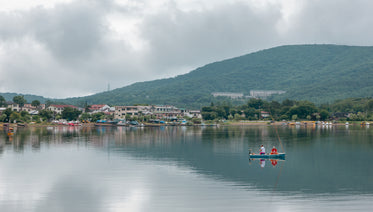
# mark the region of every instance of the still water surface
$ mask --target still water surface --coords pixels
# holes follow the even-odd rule
[[[15,211],[164,211],[248,211],[260,210],[285,211],[373,211],[373,129],[359,126],[319,128],[309,128],[279,127],[278,131],[281,143],[287,154],[285,161],[272,161],[248,160],[248,148],[257,153],[261,143],[269,150],[275,144],[281,152],[281,146],[274,127],[266,126],[250,127],[208,127],[204,128],[184,127],[148,128],[84,128],[70,127],[32,128],[18,129],[13,137],[9,138],[4,132],[0,132],[0,212]]]

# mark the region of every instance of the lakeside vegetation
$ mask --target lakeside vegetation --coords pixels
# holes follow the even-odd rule
[[[350,98],[348,99],[340,100],[336,101],[332,104],[324,104],[317,106],[313,103],[309,101],[301,101],[289,100],[287,99],[281,102],[275,101],[267,101],[259,99],[252,99],[246,104],[235,106],[225,102],[215,104],[213,103],[209,106],[202,107],[201,113],[204,120],[272,120],[276,121],[287,120],[287,121],[292,120],[328,121],[332,120],[347,121],[373,121],[373,98]]]
[[[373,121],[373,98],[347,98],[349,99],[339,100],[331,104],[324,104],[317,106],[313,103],[309,101],[299,101],[287,99],[281,102],[275,101],[268,101],[260,99],[251,99],[244,104],[240,105],[234,105],[230,102],[225,101],[212,103],[208,106],[202,106],[201,111],[202,119],[183,117],[178,117],[186,119],[191,123],[200,124],[204,121],[208,123],[215,123],[224,120],[239,121],[246,120],[291,121],[307,120],[312,121]],[[32,122],[37,123],[47,123],[55,120],[64,119],[68,121],[77,120],[84,122],[88,121],[93,122],[104,119],[109,120],[113,120],[113,115],[101,113],[90,113],[87,106],[81,110],[69,107],[64,108],[61,114],[57,114],[47,109],[39,109],[38,115],[31,115],[26,111],[16,112],[9,108],[4,109],[0,116],[0,122],[21,122],[28,123]],[[148,115],[131,116],[127,114],[125,120],[145,122],[156,118]],[[21,96],[14,96],[13,101],[22,107],[27,101]],[[7,107],[6,102],[4,97],[0,96],[0,107]],[[31,105],[36,107],[40,106],[39,100],[33,100]]]

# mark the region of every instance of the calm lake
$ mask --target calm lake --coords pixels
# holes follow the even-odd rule
[[[0,131],[0,211],[33,211],[38,212],[49,211],[216,211],[373,211],[373,128],[357,126],[309,127],[277,127],[279,140],[275,128],[271,126],[219,127],[175,127],[147,128],[105,127],[99,128],[65,127],[58,127],[18,129],[10,139],[5,132]],[[275,145],[281,153],[282,147],[286,153],[286,160],[275,161],[248,160],[248,148],[257,153],[262,143],[268,151]]]

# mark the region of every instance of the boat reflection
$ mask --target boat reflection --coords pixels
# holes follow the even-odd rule
[[[266,160],[267,160],[271,163],[272,167],[276,167],[280,161],[281,162],[285,161],[286,160],[280,159],[269,159],[261,158],[257,158],[258,160],[259,167],[264,168],[266,165]],[[249,164],[250,166],[253,162],[253,161],[257,160],[254,158],[249,158]]]

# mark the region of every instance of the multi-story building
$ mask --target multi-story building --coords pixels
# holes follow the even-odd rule
[[[115,107],[111,107],[108,105],[92,105],[89,107],[90,113],[97,113],[101,112],[105,114],[110,115],[115,113]]]
[[[229,97],[233,99],[243,98],[244,96],[244,94],[243,93],[239,93],[225,92],[214,92],[211,94],[215,97],[221,96],[224,97]]]
[[[41,105],[37,107],[30,105],[32,104],[24,104],[22,108],[19,104],[12,102],[8,104],[8,108],[11,108],[11,110],[17,112],[26,111],[30,113],[31,112],[33,112],[39,110],[45,109],[45,104],[39,104]]]
[[[19,112],[21,111],[21,107],[16,103],[15,103],[11,102],[13,103],[8,103],[8,106],[6,107],[11,108],[12,111]]]
[[[46,109],[49,110],[55,113],[56,114],[62,114],[62,111],[65,110],[63,109],[68,107],[72,108],[79,109],[78,107],[71,105],[51,105]]]
[[[187,112],[183,109],[179,109],[174,106],[166,105],[153,105],[151,106],[116,106],[115,109],[114,119],[125,119],[126,114],[127,115],[133,116],[146,115],[151,115],[155,116],[156,119],[175,119],[179,116],[183,117],[186,113]]]
[[[191,111],[186,111],[184,115],[189,117],[192,118],[202,118],[200,110],[189,110]]]
[[[102,104],[94,104],[96,105],[91,105],[89,106],[89,110],[92,112],[101,112],[101,109],[106,106],[108,105]]]
[[[40,110],[44,110],[46,106],[45,104],[41,104],[37,107],[32,106],[32,105],[28,103],[23,105],[25,106],[24,107],[32,108],[32,109],[36,110],[36,109]]]
[[[286,91],[278,90],[251,90],[250,93],[250,97],[253,98],[266,98],[272,95],[277,94],[282,94],[286,93]]]
[[[128,115],[133,116],[137,116],[140,114],[146,115],[150,114],[150,106],[115,106],[114,120],[115,119],[125,119],[125,116]]]
[[[150,113],[151,111],[152,115],[155,115],[157,119],[176,119],[178,115],[179,116],[183,116],[183,113],[182,115],[181,110],[173,106],[169,105],[158,105],[154,106],[151,106]]]

